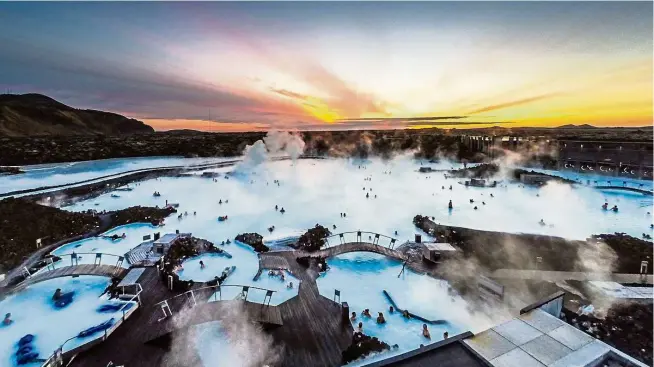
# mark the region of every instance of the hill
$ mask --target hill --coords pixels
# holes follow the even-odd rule
[[[0,136],[14,137],[64,135],[113,135],[155,132],[153,128],[140,121],[117,114],[101,111],[77,109],[66,105],[46,96],[38,94],[25,94],[21,95],[7,94],[0,94]]]

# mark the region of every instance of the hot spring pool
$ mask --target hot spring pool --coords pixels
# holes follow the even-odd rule
[[[0,326],[0,366],[17,366],[15,356],[16,344],[25,334],[31,334],[35,336],[33,343],[34,348],[39,354],[38,358],[46,359],[60,346],[66,341],[63,350],[67,351],[102,336],[102,331],[85,337],[75,337],[82,331],[113,318],[117,321],[122,317],[122,312],[112,312],[106,313],[96,311],[100,306],[110,304],[120,305],[124,302],[111,300],[101,295],[110,282],[108,278],[93,276],[80,276],[76,278],[68,277],[56,278],[31,285],[20,292],[9,296],[0,302],[0,312],[4,318],[5,313],[11,313],[11,318],[13,322],[9,325]],[[57,288],[61,288],[63,293],[74,291],[73,301],[63,308],[57,308],[53,305],[52,296]],[[29,366],[41,366],[39,362],[27,364]],[[68,338],[74,338],[67,342]]]

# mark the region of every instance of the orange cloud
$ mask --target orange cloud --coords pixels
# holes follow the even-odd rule
[[[521,99],[507,102],[498,104],[491,105],[468,112],[469,115],[498,110],[516,106],[522,105],[552,97],[558,95],[558,93],[548,93],[542,95]]]

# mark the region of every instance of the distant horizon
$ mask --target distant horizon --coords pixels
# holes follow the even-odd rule
[[[127,2],[53,3],[9,2],[0,5],[0,91],[44,94],[73,107],[109,111],[140,120],[159,131],[188,129],[202,131],[335,130],[440,128],[447,129],[547,127],[588,124],[597,127],[640,127],[653,125],[653,2],[262,2]]]

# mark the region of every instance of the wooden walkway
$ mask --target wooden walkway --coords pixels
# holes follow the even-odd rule
[[[286,270],[290,268],[288,260],[284,257],[270,254],[259,254],[259,270],[270,269],[284,269]]]
[[[159,321],[163,314],[161,311],[149,320],[151,324],[141,326],[149,331],[144,336],[143,343],[149,343],[156,342],[163,337],[169,337],[173,334],[184,330],[191,326],[214,321],[219,321],[234,314],[234,309],[237,309],[239,313],[243,312],[248,320],[258,323],[266,328],[282,326],[283,322],[279,308],[275,306],[268,306],[246,301],[231,300],[227,301],[219,301],[203,303],[191,307],[190,305],[184,310]]]
[[[622,186],[590,186],[592,187],[601,190],[607,189],[612,190],[616,190],[629,191],[643,194],[644,195],[653,196],[654,192],[650,190],[647,190],[638,188]]]
[[[310,253],[306,253],[306,255],[315,257],[318,256],[327,258],[350,252],[371,252],[380,254],[403,261],[406,260],[406,256],[400,252],[387,247],[367,242],[350,242],[348,243],[340,244],[324,249]]]
[[[110,360],[117,365],[148,367],[171,366],[203,366],[193,345],[195,341],[193,334],[187,332],[189,326],[223,317],[219,309],[223,307],[245,307],[249,318],[254,321],[263,322],[273,327],[264,328],[263,332],[271,336],[275,346],[281,349],[282,357],[280,362],[271,366],[323,367],[341,366],[341,352],[351,344],[353,329],[349,322],[341,323],[341,306],[320,295],[315,281],[318,275],[317,269],[312,268],[306,269],[296,262],[297,252],[280,252],[273,255],[264,255],[262,265],[286,263],[290,272],[301,281],[297,296],[277,306],[268,306],[267,314],[260,311],[267,307],[260,304],[240,301],[223,301],[203,303],[211,295],[195,291],[197,305],[178,317],[174,312],[190,306],[188,297],[180,296],[171,301],[169,299],[179,293],[169,291],[159,278],[156,268],[148,267],[137,281],[144,287],[141,294],[142,306],[104,342],[78,355],[70,366],[106,366]],[[158,321],[165,315],[157,303],[168,300],[174,317]],[[168,350],[172,346],[183,345],[187,347]],[[178,323],[188,316],[189,321],[181,321],[184,327],[180,328]],[[269,257],[277,259],[264,260]],[[197,284],[198,289],[204,285]]]
[[[609,273],[575,272],[535,270],[505,269],[497,269],[489,277],[499,279],[503,278],[529,280],[538,280],[554,282],[565,280],[588,281],[613,281],[619,283],[640,283],[653,284],[654,276],[650,275],[631,274]]]
[[[115,277],[121,278],[127,273],[128,269],[111,265],[106,265],[83,264],[79,265],[67,266],[51,270],[44,270],[26,279],[11,290],[12,293],[23,289],[29,285],[60,277],[90,275],[96,276]]]

